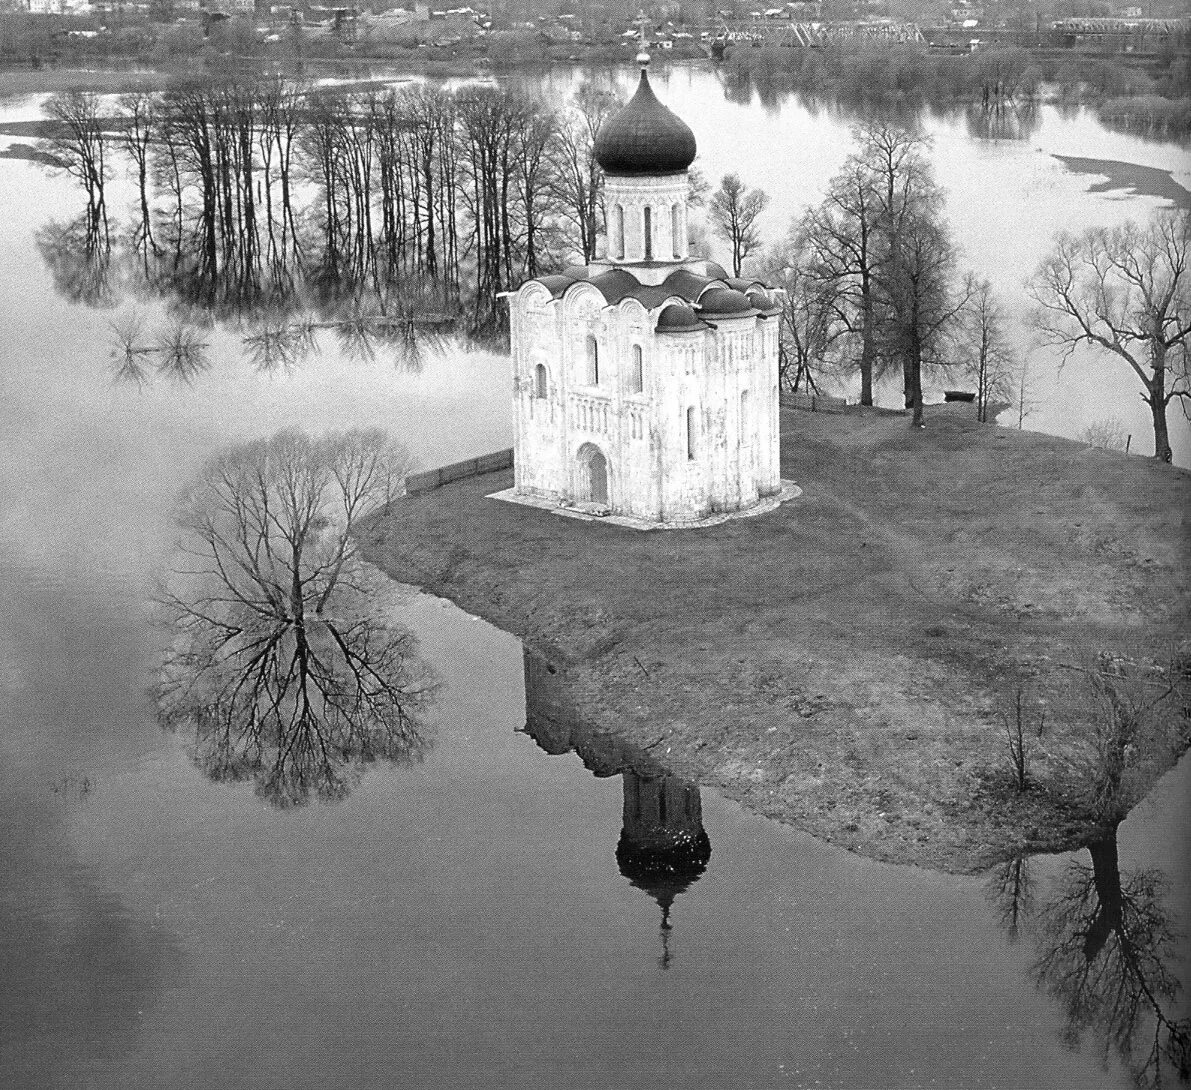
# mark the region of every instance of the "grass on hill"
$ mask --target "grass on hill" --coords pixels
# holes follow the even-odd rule
[[[1096,718],[1106,713],[1084,671],[1104,652],[1161,661],[1189,630],[1188,519],[1191,473],[1049,436],[977,424],[969,407],[934,408],[925,431],[909,430],[903,417],[863,411],[837,416],[783,411],[783,476],[799,483],[804,496],[769,514],[700,530],[637,532],[484,498],[511,483],[510,474],[492,474],[400,500],[363,532],[364,555],[395,578],[443,596],[520,637],[555,663],[579,718],[627,737],[673,769],[752,807],[872,857],[970,872],[1018,852],[1075,846],[1097,825],[1089,798]],[[1013,782],[1005,726],[1020,688],[1027,711],[1028,788],[1020,793]],[[1174,759],[1172,750],[1132,772],[1150,782]]]

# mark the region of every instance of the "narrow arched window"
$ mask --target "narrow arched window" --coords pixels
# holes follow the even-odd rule
[[[687,454],[688,460],[694,460],[696,456],[696,413],[695,408],[691,407],[686,410],[686,428]]]
[[[586,380],[588,385],[599,385],[599,358],[598,345],[595,337],[588,335],[586,342]]]
[[[681,258],[683,255],[681,233],[681,217],[680,206],[676,203],[671,206],[671,218],[672,246],[674,259]]]
[[[645,260],[651,260],[653,251],[652,242],[652,207],[646,206],[643,211],[644,251],[644,256]]]
[[[536,398],[547,398],[548,382],[547,370],[544,364],[537,364],[535,368],[535,381],[534,385]]]
[[[625,256],[625,218],[623,206],[617,205],[615,209],[615,226],[616,252],[617,258],[623,260]]]
[[[635,394],[643,393],[644,386],[643,363],[643,352],[640,345],[634,345],[632,352],[632,361],[629,384],[630,388],[629,392]]]

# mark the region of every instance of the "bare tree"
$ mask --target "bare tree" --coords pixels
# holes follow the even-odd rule
[[[1016,424],[1019,430],[1023,429],[1025,419],[1029,416],[1038,408],[1039,402],[1035,395],[1035,387],[1031,379],[1031,362],[1028,356],[1022,359],[1021,364],[1014,377],[1012,388],[1012,408],[1016,417]]]
[[[988,422],[990,403],[1012,401],[1014,393],[1014,381],[1020,369],[1018,355],[1007,332],[1005,312],[996,297],[990,281],[984,279],[971,281],[966,305],[960,319],[960,335],[957,345],[964,370],[975,380],[977,415],[980,422]]]
[[[585,265],[596,256],[604,176],[594,157],[595,141],[603,124],[620,105],[618,99],[610,93],[584,83],[577,91],[563,113],[550,150],[554,194],[561,216],[577,230],[580,251]]]
[[[1107,450],[1126,451],[1128,441],[1122,420],[1117,416],[1110,416],[1096,419],[1080,430],[1075,437],[1091,446]]]
[[[759,273],[771,287],[782,289],[782,309],[779,342],[779,384],[784,389],[796,392],[802,389],[817,390],[816,374],[833,373],[840,369],[839,351],[849,334],[849,327],[844,316],[841,283],[833,278],[817,275],[806,236],[796,226],[787,242],[767,252]]]
[[[708,213],[714,232],[731,246],[732,276],[739,277],[745,259],[760,248],[762,241],[756,222],[770,201],[768,195],[759,189],[747,189],[737,174],[730,173],[723,176],[720,186],[711,196],[708,206]]]
[[[887,361],[901,365],[906,407],[911,410],[911,427],[923,426],[922,380],[924,367],[946,367],[948,338],[957,323],[972,287],[968,281],[958,291],[954,282],[956,251],[942,213],[944,200],[926,154],[929,141],[907,130],[887,123],[873,123],[860,127],[855,134],[861,143],[856,158],[875,198],[875,274],[879,303],[879,342]]]
[[[1038,305],[1036,323],[1043,341],[1061,348],[1065,364],[1080,344],[1095,346],[1116,356],[1136,375],[1143,387],[1142,400],[1150,407],[1154,434],[1154,459],[1170,462],[1172,456],[1167,421],[1167,406],[1175,397],[1183,399],[1184,409],[1191,398],[1191,377],[1188,366],[1188,345],[1191,328],[1191,213],[1184,211],[1158,213],[1144,226],[1131,221],[1117,228],[1092,227],[1077,235],[1060,233],[1051,252],[1032,277],[1028,289]]]
[[[347,793],[364,763],[380,758],[396,762],[418,756],[428,745],[417,716],[430,694],[428,676],[415,659],[413,637],[369,613],[367,576],[357,557],[353,534],[363,516],[387,502],[399,489],[408,463],[404,451],[377,431],[355,431],[315,438],[293,430],[232,449],[210,461],[179,503],[181,564],[160,596],[175,637],[163,663],[158,705],[164,726],[194,730],[195,759],[213,779],[254,781],[257,791],[276,805],[297,805],[310,797],[337,798]]]
[[[860,404],[872,406],[874,374],[877,369],[877,350],[878,303],[877,274],[879,261],[878,228],[879,203],[870,173],[858,157],[852,156],[829,184],[826,196],[818,207],[807,212],[800,223],[799,231],[807,240],[810,257],[810,270],[816,279],[831,284],[839,301],[841,318],[861,348],[856,366],[861,378]]]
[[[955,252],[946,223],[938,217],[928,213],[900,215],[896,232],[888,241],[888,252],[882,263],[880,281],[886,309],[880,335],[885,353],[901,362],[906,407],[911,410],[911,427],[923,426],[923,370],[928,367],[945,367],[948,361],[946,352],[948,338],[965,307],[970,288],[967,283],[958,291],[954,285]]]
[[[841,315],[860,346],[856,366],[861,378],[861,404],[872,405],[874,379],[889,367],[901,367],[909,407],[920,401],[921,367],[941,356],[936,350],[954,317],[949,306],[954,251],[941,220],[942,193],[935,182],[926,155],[928,142],[917,134],[888,123],[872,123],[853,130],[858,147],[830,183],[824,201],[805,215],[801,226],[813,258],[813,275],[836,282]]]

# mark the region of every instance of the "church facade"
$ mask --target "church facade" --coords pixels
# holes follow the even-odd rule
[[[691,129],[658,101],[649,85],[644,54],[640,81],[633,99],[601,128],[594,153],[605,174],[606,256],[590,264],[528,281],[510,296],[515,422],[514,453],[516,494],[659,523],[681,523],[748,508],[781,490],[778,450],[778,299],[760,282],[729,277],[718,264],[690,258],[687,222],[688,170],[697,150]]]

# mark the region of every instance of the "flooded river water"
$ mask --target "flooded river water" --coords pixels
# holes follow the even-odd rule
[[[1141,987],[1189,980],[1187,931],[1189,878],[1184,855],[1191,767],[1185,760],[1121,827],[1115,844],[965,878],[872,863],[742,810],[585,730],[554,703],[515,639],[432,597],[385,590],[382,608],[419,637],[421,657],[442,681],[429,715],[433,744],[420,763],[370,763],[342,801],[278,809],[244,783],[213,782],[192,761],[185,736],[161,730],[150,690],[164,640],[148,608],[156,576],[173,563],[173,497],[215,451],[287,427],[384,426],[428,466],[509,445],[508,361],[487,352],[450,351],[411,371],[345,357],[331,344],[300,368],[265,375],[246,366],[236,334],[219,326],[208,332],[212,367],[187,385],[157,378],[140,387],[112,382],[107,313],[57,296],[33,238],[47,218],[72,214],[78,194],[30,164],[0,160],[0,977],[0,1085],[31,1087],[953,1087],[1124,1087],[1134,1082],[1110,1040],[1134,1041],[1133,1067],[1145,1067],[1156,1017]],[[640,864],[642,845],[659,828],[691,833],[702,847],[671,873]],[[1183,992],[1158,1004],[1161,1017],[1187,1016]],[[1135,1002],[1127,1025],[1111,1000],[1122,988]],[[708,173],[723,169],[715,147],[706,150]]]

